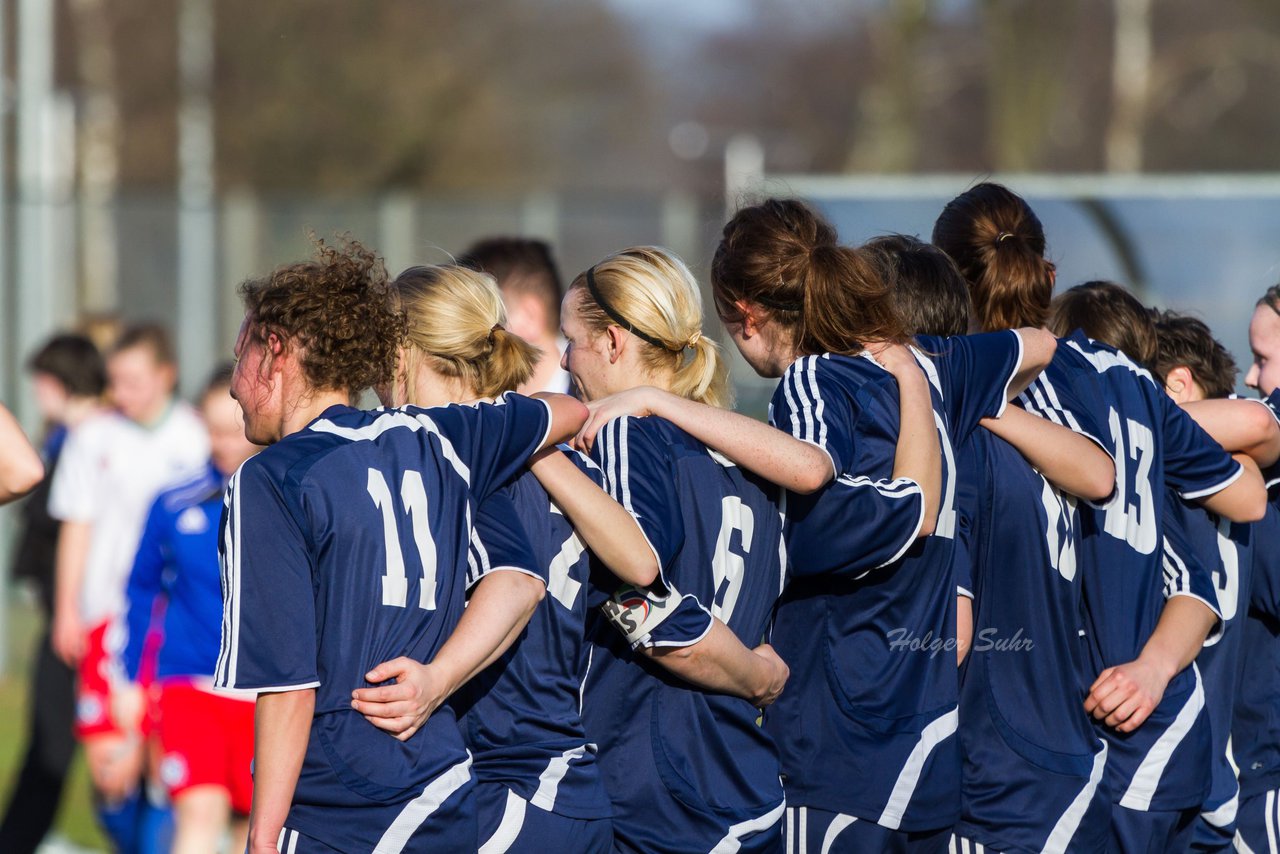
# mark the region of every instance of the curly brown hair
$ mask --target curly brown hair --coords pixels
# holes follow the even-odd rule
[[[355,240],[343,239],[336,248],[313,236],[316,252],[314,260],[282,266],[264,278],[246,281],[238,288],[246,306],[247,333],[262,342],[273,332],[289,348],[294,348],[307,381],[315,388],[349,391],[353,396],[371,387],[387,384],[393,376],[399,347],[405,336],[405,319],[393,301],[383,259]]]

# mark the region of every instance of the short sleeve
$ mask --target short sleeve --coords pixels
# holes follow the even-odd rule
[[[1232,399],[1249,400],[1266,407],[1273,417],[1280,423],[1280,387],[1269,396],[1265,398],[1243,397],[1236,395],[1231,395]],[[1262,474],[1266,488],[1270,490],[1280,484],[1280,460],[1270,466],[1262,469]]]
[[[1162,562],[1164,577],[1164,598],[1168,600],[1181,596],[1193,598],[1201,602],[1215,614],[1217,621],[1206,640],[1206,645],[1215,642],[1223,630],[1223,619],[1212,574],[1212,567],[1206,565],[1203,558],[1196,553],[1177,525],[1166,523],[1162,552]]]
[[[597,463],[589,456],[567,445],[561,444],[558,448],[579,470],[601,488],[605,488],[605,483],[603,471]]]
[[[511,497],[504,490],[493,494],[481,504],[475,516],[474,525],[468,556],[467,585],[468,591],[492,571],[515,571],[540,579],[544,584],[548,582],[547,568],[539,565]]]
[[[1021,366],[1023,350],[1021,338],[1015,330],[945,338],[920,337],[919,344],[946,379],[941,380],[944,410],[947,414],[951,437],[955,444],[963,444],[984,417],[999,417],[1007,403],[1010,384]]]
[[[712,629],[713,616],[695,597],[672,591],[665,593],[623,585],[607,599],[602,609],[606,621],[634,648],[685,647],[695,645]]]
[[[1180,407],[1165,394],[1161,392],[1158,397],[1164,446],[1164,469],[1166,483],[1184,498],[1192,500],[1215,494],[1233,483],[1243,472],[1243,467],[1236,461]]]
[[[56,467],[49,497],[48,514],[59,521],[93,522],[100,514],[101,488],[100,482],[102,469],[97,458],[95,432],[92,423],[70,433]]]
[[[122,621],[125,633],[120,656],[125,674],[130,681],[137,681],[147,635],[152,625],[156,602],[162,592],[164,571],[169,558],[169,517],[164,510],[162,498],[152,504],[134,560],[126,588],[126,606]]]
[[[916,541],[924,521],[924,500],[920,486],[912,479],[877,479],[841,475],[823,491],[822,501],[810,502],[799,496],[788,496],[788,523],[805,524],[809,512],[823,514],[822,526],[834,536],[837,532],[841,543],[857,544],[855,548],[832,548],[832,539],[819,537],[788,537],[788,558],[793,579],[833,573],[855,577],[898,561]]]
[[[625,416],[607,423],[600,431],[592,448],[592,458],[602,471],[606,491],[635,518],[652,550],[663,573],[663,584],[667,584],[666,574],[684,544],[684,526],[680,511],[681,504],[674,475],[670,469],[667,453],[655,431],[641,419]]]
[[[1106,422],[1107,398],[1096,371],[1059,371],[1052,363],[1050,368],[1038,376],[1018,398],[1018,403],[1028,411],[1089,438],[1109,455],[1113,456],[1113,445]]]
[[[278,483],[256,457],[244,464],[230,482],[224,508],[219,549],[224,603],[222,639],[215,675],[215,688],[256,690],[262,692],[297,690],[319,686],[313,560],[305,536]]]
[[[550,430],[550,406],[543,401],[508,392],[492,403],[482,403],[471,406],[455,405],[429,410],[410,410],[426,415],[440,431],[441,437],[450,443],[445,454],[455,454],[466,469],[470,489],[480,502],[513,478],[526,464],[528,460],[544,443]]]
[[[770,424],[802,441],[814,445],[825,451],[831,459],[835,476],[844,473],[852,463],[851,453],[856,418],[847,394],[836,382],[827,360],[820,356],[806,356],[798,359],[786,370],[770,404]]]

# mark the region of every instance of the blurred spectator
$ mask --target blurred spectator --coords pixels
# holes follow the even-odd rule
[[[46,627],[37,647],[30,692],[31,711],[27,751],[0,828],[0,851],[27,854],[35,851],[53,823],[74,751],[74,671],[54,653],[51,638],[55,561],[59,524],[47,511],[50,487],[67,433],[97,412],[106,382],[104,360],[90,339],[79,335],[58,335],[41,347],[28,362],[37,404],[47,426],[42,453],[49,474],[22,508],[22,525],[13,564],[16,577],[33,583]]]
[[[503,296],[508,318],[507,329],[540,349],[543,355],[532,378],[517,390],[526,394],[542,391],[566,393],[571,389],[569,375],[560,366],[566,343],[559,333],[561,304],[563,289],[550,246],[545,241],[516,237],[490,237],[476,242],[458,258],[458,264],[493,275]]]
[[[174,806],[176,828],[172,854],[199,854],[216,850],[227,829],[232,829],[231,851],[245,850],[252,791],[251,765],[254,748],[254,698],[212,693],[212,681],[221,638],[223,603],[217,543],[224,493],[229,478],[258,448],[246,439],[240,406],[230,395],[232,369],[229,365],[215,373],[200,396],[200,410],[210,436],[211,454],[204,471],[161,494],[152,505],[128,582],[123,628],[124,639],[121,663],[129,685],[117,691],[116,722],[136,725],[146,703],[138,680],[158,599],[166,600],[152,699],[162,753],[158,774]]]
[[[193,409],[173,396],[177,373],[171,344],[163,328],[143,325],[123,332],[107,359],[108,394],[115,409],[90,418],[70,435],[50,492],[49,513],[62,522],[57,550],[52,644],[56,653],[69,665],[79,665],[75,729],[85,748],[90,774],[99,797],[99,819],[121,852],[140,851],[166,811],[151,807],[139,785],[144,759],[144,734],[117,725],[112,716],[112,689],[120,677],[111,666],[110,649],[118,643],[107,631],[123,606],[124,590],[148,510],[162,488],[201,469],[210,449],[204,428]]]

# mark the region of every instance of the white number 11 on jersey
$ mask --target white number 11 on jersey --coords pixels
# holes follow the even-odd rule
[[[399,530],[393,496],[381,471],[369,468],[367,490],[382,515],[386,556],[386,573],[382,579],[382,604],[399,607],[407,607],[408,580],[400,543]],[[404,471],[401,489],[401,500],[411,520],[413,536],[423,569],[418,607],[433,611],[436,607],[436,547],[429,528],[427,498],[421,474],[416,470]]]

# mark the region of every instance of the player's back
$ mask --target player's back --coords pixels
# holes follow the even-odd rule
[[[677,678],[633,649],[620,632],[596,618],[592,627],[593,645],[584,684],[583,717],[588,737],[599,745],[606,786],[613,801],[616,837],[640,850],[708,850],[722,840],[768,828],[781,817],[783,796],[774,746],[757,725],[758,711],[745,699],[703,692]],[[701,639],[716,616],[749,648],[761,644],[783,580],[782,523],[770,489],[661,418],[624,418],[608,423],[598,436],[592,452],[615,499],[634,514],[658,556],[664,583],[683,597],[675,615],[637,643],[685,647]]]
[[[1088,688],[1079,675],[1085,672],[1085,651],[1080,635],[1081,592],[1075,551],[1078,533],[1077,499],[1054,488],[1010,444],[980,430],[966,448],[975,455],[980,474],[973,549],[974,642],[966,661],[960,701],[960,735],[964,757],[962,820],[956,833],[996,850],[1041,850],[1053,837],[1088,851],[1105,843],[1109,799],[1098,789],[1107,753],[1082,707]]]
[[[771,640],[792,669],[787,691],[765,712],[765,729],[778,741],[790,804],[856,816],[898,831],[934,830],[954,824],[959,812],[959,751],[956,739],[958,689],[955,660],[957,528],[955,447],[977,429],[980,419],[1003,411],[1007,386],[1019,364],[1020,342],[1013,332],[947,339],[920,337],[916,357],[929,382],[942,459],[941,499],[934,536],[919,539],[924,509],[918,485],[892,478],[899,430],[898,388],[892,376],[868,355],[804,357],[790,368],[773,399],[772,421],[802,440],[823,446],[832,457],[838,478],[814,496],[787,496],[787,539],[792,578],[779,604]]]
[[[1165,575],[1202,571],[1177,531],[1169,531],[1164,512],[1170,489],[1189,501],[1219,491],[1239,476],[1241,468],[1169,398],[1148,372],[1120,353],[1077,332],[1060,343],[1061,354],[1045,373],[1064,382],[1076,371],[1096,373],[1104,392],[1094,418],[1106,428],[1116,469],[1116,492],[1104,505],[1080,504],[1081,536],[1077,556],[1083,577],[1085,627],[1091,674],[1136,659],[1158,624],[1165,602]],[[1120,734],[1105,725],[1098,728],[1112,749],[1107,764],[1107,784],[1116,803],[1131,810],[1180,810],[1197,803],[1207,789],[1207,780],[1166,773],[1166,768],[1207,761],[1210,740],[1206,722],[1200,715],[1204,690],[1194,665],[1173,676],[1157,709],[1136,733]]]
[[[537,564],[533,569],[547,585],[547,592],[518,640],[500,659],[468,683],[452,700],[465,740],[474,757],[474,771],[480,783],[499,783],[541,809],[576,818],[607,817],[611,810],[595,757],[596,746],[587,744],[580,711],[581,670],[584,659],[590,556],[573,528],[531,473],[525,473],[497,493],[511,505]],[[473,548],[473,579],[493,557],[485,548],[484,507]]]
[[[545,436],[549,410],[538,401],[512,396],[493,404],[365,412],[338,405],[245,463],[231,480],[224,518],[222,551],[225,603],[222,650],[215,675],[215,687],[277,691],[315,688],[315,714],[288,825],[345,850],[373,847],[379,837],[365,823],[336,820],[338,808],[362,809],[405,801],[423,793],[426,783],[450,782],[444,797],[470,780],[469,763],[452,711],[442,706],[404,743],[377,729],[351,708],[351,690],[368,685],[364,675],[376,665],[401,656],[430,662],[454,628],[462,612],[473,505],[515,474]]]

